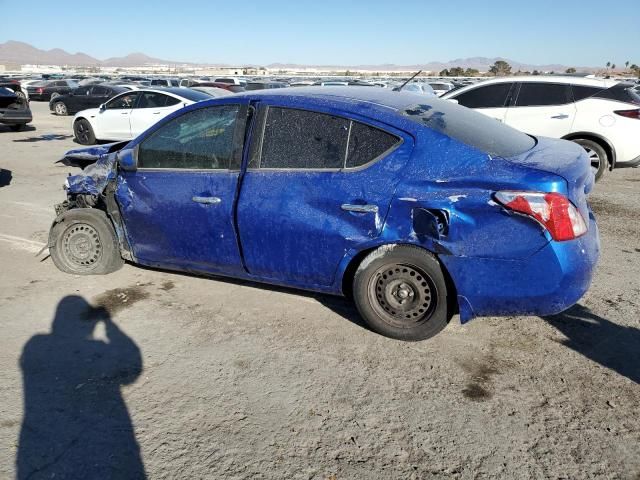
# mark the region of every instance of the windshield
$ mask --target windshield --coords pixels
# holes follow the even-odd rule
[[[443,100],[430,104],[424,103],[411,106],[399,112],[411,120],[470,146],[478,149],[491,155],[505,158],[514,156],[527,151],[534,147],[536,142],[533,138],[490,117],[449,101]]]

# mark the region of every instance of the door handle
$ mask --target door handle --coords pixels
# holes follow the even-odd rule
[[[364,213],[378,213],[378,205],[363,205],[345,204],[341,205],[342,210],[351,212]]]
[[[560,114],[553,116],[550,118],[555,119],[564,119],[569,118],[569,115],[565,114]]]
[[[157,111],[159,112],[153,112],[154,115],[160,114],[162,112]]]
[[[193,198],[192,196],[192,201],[197,202],[195,203],[210,204],[217,204],[221,203],[221,199],[218,197],[206,197],[194,196]]]

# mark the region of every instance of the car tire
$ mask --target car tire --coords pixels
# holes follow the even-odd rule
[[[601,179],[609,167],[609,157],[604,148],[598,143],[592,140],[579,138],[572,140],[576,143],[583,147],[586,151],[590,159],[592,168],[594,172],[596,182]]]
[[[123,266],[124,262],[120,254],[119,243],[115,231],[111,222],[103,211],[90,208],[79,208],[70,210],[61,215],[51,229],[49,236],[49,245],[51,257],[56,267],[63,272],[80,275],[97,275],[111,273],[118,270]]]
[[[83,118],[81,118],[74,122],[73,129],[75,138],[77,142],[83,145],[92,145],[96,143],[96,139],[93,130],[89,121]]]
[[[12,131],[18,132],[23,130],[26,126],[25,124],[15,124],[9,126]]]
[[[447,287],[444,274],[436,257],[424,249],[407,245],[386,245],[377,249],[364,258],[355,274],[353,284],[353,295],[356,306],[362,317],[371,329],[383,335],[400,340],[411,341],[425,340],[434,336],[446,327],[451,317],[447,299]]]
[[[64,116],[68,115],[68,110],[66,104],[63,102],[57,102],[55,103],[54,104],[54,111],[57,115]]]

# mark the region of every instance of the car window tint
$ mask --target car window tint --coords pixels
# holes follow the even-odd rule
[[[136,91],[128,94],[122,95],[111,100],[105,106],[106,109],[131,109],[135,103],[135,100],[137,95]]]
[[[92,89],[92,94],[96,96],[103,96],[107,94],[108,90],[107,88],[100,86],[94,86]]]
[[[166,95],[156,92],[142,92],[136,108],[156,108],[165,106],[166,100]]]
[[[262,144],[260,168],[338,169],[343,167],[346,152],[349,124],[349,120],[342,118],[320,113],[293,109],[269,107],[267,115]]]
[[[619,83],[598,93],[595,97],[605,99],[619,101],[627,103],[640,104],[640,97],[633,89],[633,85],[625,83]]]
[[[589,86],[575,85],[571,85],[574,101],[579,101],[592,96],[596,94],[602,90],[602,88]]]
[[[85,95],[89,94],[89,91],[90,87],[80,87],[76,89],[73,92],[74,95]]]
[[[346,162],[346,168],[352,168],[361,166],[370,162],[383,154],[399,143],[400,139],[395,136],[376,128],[356,122],[352,122],[349,138],[348,150]]]
[[[415,122],[490,155],[506,158],[523,153],[531,149],[537,143],[533,138],[486,115],[447,101],[433,98],[435,99],[409,107],[400,112],[406,117]]]
[[[514,83],[501,83],[483,86],[476,88],[453,97],[457,100],[459,104],[469,108],[500,108],[506,105],[509,92]]]
[[[227,169],[234,150],[234,132],[239,109],[239,105],[225,105],[201,109],[189,112],[168,122],[153,133],[140,144],[138,155],[138,167],[143,168],[202,169]]]
[[[165,97],[166,97],[164,106],[170,106],[175,105],[181,102],[181,100],[175,97],[170,96],[166,95]]]
[[[540,83],[522,83],[518,95],[516,102],[516,106],[520,107],[529,106],[542,106],[563,105],[572,102],[571,91],[570,86],[566,84]]]

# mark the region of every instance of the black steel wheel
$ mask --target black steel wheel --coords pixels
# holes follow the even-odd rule
[[[64,272],[76,274],[103,274],[110,273],[120,268],[124,262],[120,255],[118,240],[112,225],[104,212],[96,209],[82,208],[67,211],[57,219],[50,232],[49,244],[52,259],[57,267]]]
[[[81,118],[74,122],[73,128],[74,130],[74,135],[79,144],[86,145],[91,145],[96,143],[96,139],[92,128],[90,123],[84,118]]]
[[[430,253],[418,247],[401,245],[403,246],[385,246],[373,252],[363,260],[354,277],[354,300],[363,318],[373,330],[390,337],[405,340],[421,340],[432,337],[446,326],[451,316],[448,308],[446,283],[438,260]]]

